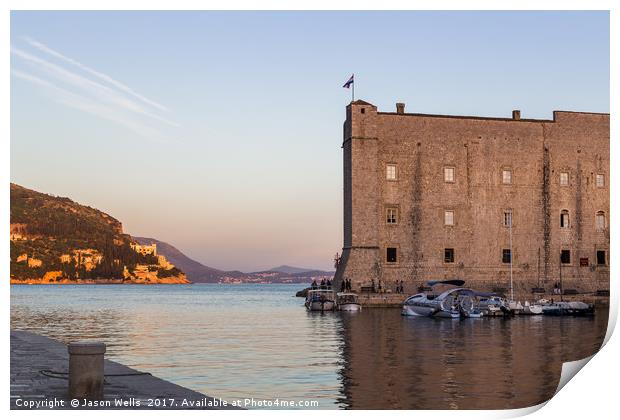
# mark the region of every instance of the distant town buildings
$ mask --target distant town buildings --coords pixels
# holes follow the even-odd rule
[[[413,293],[425,280],[462,278],[473,286],[508,287],[511,262],[516,290],[528,293],[535,287],[550,289],[562,279],[564,286],[584,291],[609,290],[609,114],[555,111],[552,120],[522,119],[519,111],[513,111],[512,118],[498,118],[404,113],[405,104],[397,104],[396,112],[379,112],[376,106],[359,99],[347,106],[343,145],[344,195],[344,244],[336,275],[336,283],[350,277],[356,290],[375,281],[389,287],[402,279],[406,290]]]
[[[134,251],[143,255],[150,255],[157,256],[157,246],[154,242],[150,245],[142,245],[135,243],[131,243],[130,245],[131,247]]]

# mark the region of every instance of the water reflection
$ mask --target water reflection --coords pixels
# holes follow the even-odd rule
[[[594,318],[520,317],[508,320],[491,318],[460,320],[401,317],[396,309],[374,309],[355,314],[343,314],[345,342],[344,353],[344,367],[340,373],[344,388],[340,402],[347,407],[362,409],[384,408],[401,409],[493,409],[526,407],[545,401],[553,395],[559,380],[562,361],[581,359],[590,355],[599,349],[605,334],[608,313],[600,313]]]
[[[11,286],[11,328],[31,330],[65,342],[78,339],[104,340],[108,345],[107,357],[203,393],[228,400],[244,398],[318,400],[321,408],[415,409],[452,408],[513,408],[538,404],[553,395],[559,379],[562,361],[581,359],[594,353],[601,345],[606,330],[607,312],[600,312],[593,318],[522,317],[510,320],[492,319],[451,320],[401,317],[398,309],[367,309],[359,313],[318,313],[305,311],[302,300],[294,297],[297,285],[240,285],[114,286]]]

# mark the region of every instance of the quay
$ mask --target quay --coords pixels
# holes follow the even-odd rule
[[[29,332],[12,330],[10,334],[10,409],[152,409],[223,409],[236,408],[218,399],[210,397],[156,377],[146,372],[141,372],[116,362],[104,359],[104,395],[102,401],[70,400],[68,396],[68,382],[69,356],[66,345],[58,341]]]
[[[522,303],[527,300],[532,303],[542,299],[557,301],[563,300],[568,302],[573,301],[580,301],[588,304],[592,304],[596,307],[609,307],[609,296],[600,296],[595,293],[580,293],[562,296],[555,294],[530,294],[516,293],[514,299]],[[352,291],[358,295],[359,302],[362,308],[401,308],[405,300],[414,293],[409,294],[405,293],[394,293],[390,292],[382,293],[363,291],[361,292],[354,290]],[[305,297],[308,288],[298,291],[296,297]]]

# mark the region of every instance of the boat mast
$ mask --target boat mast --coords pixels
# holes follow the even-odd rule
[[[563,301],[563,291],[562,272],[562,258],[560,253],[559,275],[560,295],[560,300]]]
[[[511,301],[514,301],[513,279],[513,257],[512,236],[512,210],[509,214],[510,218],[509,222],[509,226],[510,248],[510,295]]]
[[[537,271],[537,287],[539,288],[541,287],[540,282],[540,246],[538,249],[538,254]]]

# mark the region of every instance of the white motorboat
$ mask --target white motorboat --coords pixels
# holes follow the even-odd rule
[[[498,296],[481,297],[478,304],[478,309],[487,316],[502,316],[508,309],[505,303],[504,299]]]
[[[514,313],[520,313],[524,308],[520,301],[511,300],[507,300],[507,305],[508,309]]]
[[[528,315],[542,315],[543,313],[543,309],[542,305],[525,301],[523,307],[521,311],[521,314]]]
[[[560,316],[569,315],[577,316],[590,315],[594,315],[594,306],[578,301],[570,301],[548,302],[542,304],[542,311],[544,315]]]
[[[419,316],[447,318],[474,317],[478,318],[482,316],[482,312],[475,307],[473,298],[479,294],[471,289],[459,287],[466,283],[462,280],[446,280],[444,281],[430,281],[425,283],[432,288],[438,285],[446,285],[457,286],[456,288],[452,288],[436,296],[433,294],[421,293],[408,297],[404,302],[401,314],[407,316]]]
[[[337,293],[337,299],[336,301],[337,305],[337,309],[343,311],[359,311],[363,308],[359,302],[358,294],[353,293]]]
[[[332,311],[336,309],[336,297],[334,292],[331,287],[317,287],[319,288],[309,289],[306,296],[305,305],[308,310],[313,311]]]

